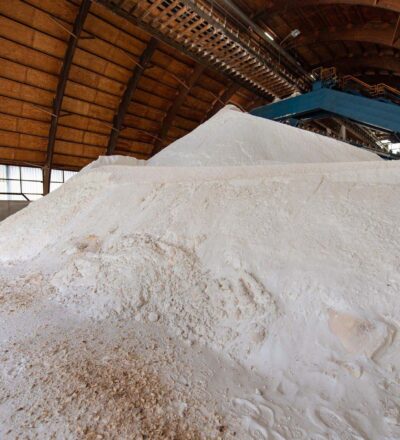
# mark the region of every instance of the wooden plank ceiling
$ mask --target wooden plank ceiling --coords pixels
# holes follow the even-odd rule
[[[371,84],[382,82],[399,88],[400,84],[400,0],[248,0],[236,0],[237,4],[258,23],[273,34],[278,42],[282,42],[293,29],[299,29],[301,33],[297,38],[287,38],[283,45],[293,56],[297,56],[299,60],[308,71],[321,66],[336,67],[339,73],[354,75]]]
[[[224,8],[213,8],[220,2],[169,0],[0,0],[0,163],[41,166],[47,176],[51,167],[76,170],[107,152],[145,159],[195,128],[225,104],[231,102],[247,110],[277,97],[282,98],[307,87],[304,78],[275,60],[263,43],[242,26],[235,30],[231,14],[224,15]],[[301,31],[300,37],[286,39],[282,45],[309,72],[319,66],[336,66],[340,72],[354,75],[373,83],[385,79],[388,84],[398,86],[400,71],[400,0],[235,0],[236,4],[264,30],[274,35],[279,45],[294,28]]]
[[[79,169],[106,152],[112,138],[112,152],[144,159],[192,130],[226,102],[231,102],[245,109],[266,101],[248,88],[235,85],[230,79],[213,69],[201,66],[190,58],[160,41],[155,42],[150,35],[96,2],[87,2],[87,11],[83,11],[85,2],[62,0],[0,0],[0,162],[24,165],[35,165],[74,170]],[[133,85],[126,96],[128,84]]]

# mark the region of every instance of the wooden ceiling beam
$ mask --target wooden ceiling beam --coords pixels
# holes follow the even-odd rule
[[[199,64],[197,64],[190,76],[190,77],[186,84],[181,84],[178,89],[178,94],[176,98],[163,121],[163,123],[155,143],[155,146],[151,154],[155,154],[163,148],[169,131],[176,116],[179,110],[182,106],[185,101],[191,90],[197,82],[205,70],[205,67]]]
[[[255,19],[260,20],[266,19],[270,16],[287,12],[292,8],[297,7],[319,6],[332,5],[366,6],[384,9],[400,13],[400,2],[396,0],[327,0],[275,0],[270,2],[270,6],[262,9],[255,15]]]
[[[334,28],[322,30],[315,32],[300,35],[299,37],[288,45],[291,49],[302,47],[312,46],[316,44],[345,41],[352,41],[356,42],[376,44],[400,49],[400,39],[393,43],[393,28],[388,26],[378,28],[366,26],[357,26],[353,27]]]
[[[389,56],[362,56],[358,57],[345,57],[334,60],[326,61],[324,64],[325,67],[337,67],[340,72],[347,73],[351,73],[356,71],[360,69],[363,70],[370,68],[380,70],[387,70],[393,72],[400,73],[400,58]]]
[[[47,151],[46,162],[43,171],[44,194],[48,194],[50,190],[51,169],[52,165],[59,117],[61,112],[64,95],[69,75],[70,70],[80,34],[81,34],[84,24],[90,8],[91,0],[82,0],[73,27],[68,43],[61,70],[58,83],[55,97],[53,103],[52,117],[50,126]]]
[[[134,93],[136,91],[139,81],[145,70],[149,65],[152,57],[158,45],[158,41],[154,38],[151,38],[147,46],[141,56],[138,63],[135,66],[119,105],[117,112],[114,116],[113,121],[113,125],[108,142],[106,154],[108,155],[112,155],[116,148],[120,132],[123,126],[123,122]]]
[[[232,97],[239,90],[240,86],[236,83],[232,82],[227,88],[222,91],[218,97],[213,103],[202,122],[202,123],[209,119],[210,118],[227,104]]]
[[[394,30],[392,41],[392,45],[394,45],[399,42],[400,38],[400,13]]]
[[[200,45],[191,31],[187,36],[188,28],[198,28],[207,24],[212,26],[214,36],[223,34],[231,41],[232,47],[236,47],[251,58],[258,59],[262,64],[263,70],[276,72],[280,77],[280,81],[287,94],[299,89],[307,87],[307,81],[301,78],[296,77],[287,71],[278,60],[269,60],[265,63],[266,51],[259,51],[237,32],[236,28],[225,26],[220,20],[216,19],[214,13],[207,11],[192,0],[180,0],[193,14],[193,23],[182,27],[182,19],[174,20],[174,30],[160,30],[160,26],[153,16],[151,23],[142,18],[146,13],[146,7],[142,7],[135,16],[130,15],[125,11],[115,6],[112,0],[96,0],[96,2],[102,4],[119,15],[127,19],[134,24],[163,42],[175,48],[195,61],[221,73],[253,92],[268,99],[277,95],[274,91],[266,88],[253,80],[252,75],[246,70],[246,63],[238,69],[232,67],[226,58],[221,58],[214,53],[211,46],[202,40]],[[167,5],[164,1],[156,15],[160,16]],[[175,15],[179,12],[174,10]]]

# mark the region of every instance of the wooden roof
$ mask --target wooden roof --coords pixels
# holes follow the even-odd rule
[[[297,38],[287,38],[284,47],[299,59],[308,71],[321,66],[336,67],[339,73],[355,75],[373,84],[384,81],[390,85],[399,87],[400,83],[400,0],[248,0],[237,0],[236,3],[259,24],[273,33],[279,43],[294,29],[299,29],[301,33]]]
[[[201,66],[188,56],[158,40],[123,18],[119,17],[103,6],[92,1],[44,0],[0,0],[0,163],[31,164],[74,170],[82,167],[100,155],[106,154],[111,135],[116,135],[112,153],[145,158],[166,145],[191,131],[226,102],[230,101],[246,109],[260,101],[260,97],[212,69]],[[134,83],[123,112],[120,108],[129,82]],[[123,117],[117,122],[118,115]]]
[[[50,168],[77,170],[103,154],[122,154],[145,159],[192,130],[212,115],[228,101],[248,110],[276,97],[284,97],[307,88],[307,82],[294,66],[283,62],[281,56],[263,43],[230,14],[224,15],[224,10],[214,8],[214,2],[181,0],[0,0],[0,163],[41,166],[47,182]],[[336,66],[341,72],[369,78],[371,83],[386,78],[388,83],[397,85],[400,72],[400,0],[235,0],[236,4],[264,30],[273,33],[278,44],[296,27],[302,34],[296,39],[287,39],[282,46],[309,71],[318,66]]]

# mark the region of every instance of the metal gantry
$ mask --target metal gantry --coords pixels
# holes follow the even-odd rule
[[[254,109],[251,113],[256,116],[281,122],[287,121],[292,125],[297,126],[300,121],[316,121],[327,118],[339,118],[357,123],[363,126],[374,128],[398,136],[400,135],[400,104],[396,102],[396,95],[391,102],[387,97],[377,95],[365,96],[353,85],[349,86],[345,80],[350,77],[345,77],[338,81],[327,81],[319,80],[314,83],[313,90],[307,93]],[[381,84],[370,88],[367,92],[375,94],[379,92],[384,93],[386,89],[393,93],[394,89]],[[340,83],[343,90],[337,89]],[[385,156],[387,152],[381,151]],[[347,126],[344,121],[343,127]],[[358,85],[359,80],[355,79]],[[352,130],[356,129],[351,125]]]
[[[97,0],[97,1],[165,43],[179,50],[200,64],[221,72],[235,82],[270,100],[276,97],[287,96],[299,90],[305,90],[308,86],[304,79],[290,73],[278,59],[274,59],[268,51],[255,44],[245,35],[241,35],[240,31],[227,24],[225,18],[206,8],[204,3],[188,0],[182,0],[178,3],[171,0],[140,0],[116,3],[111,0]]]

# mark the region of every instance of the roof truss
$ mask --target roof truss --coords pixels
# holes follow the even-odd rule
[[[155,154],[163,148],[170,128],[179,110],[183,104],[192,89],[202,74],[205,70],[205,67],[199,64],[194,68],[194,69],[187,83],[188,84],[181,84],[178,90],[178,94],[174,102],[170,108],[164,120],[157,140],[153,152]]]
[[[134,93],[137,88],[139,81],[145,70],[149,65],[152,57],[157,47],[158,42],[155,38],[151,38],[148,44],[134,68],[130,79],[121,100],[118,110],[113,119],[113,126],[110,135],[107,147],[107,155],[112,155],[116,148],[120,132],[123,126],[123,122]]]
[[[318,6],[331,5],[341,5],[362,6],[366,6],[384,9],[400,13],[400,2],[396,0],[277,0],[270,2],[271,6],[264,8],[256,14],[255,18],[258,20],[262,20],[267,18],[272,15],[282,13],[296,7]]]

